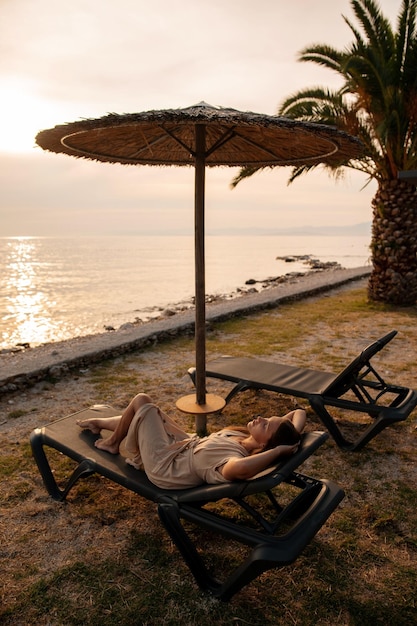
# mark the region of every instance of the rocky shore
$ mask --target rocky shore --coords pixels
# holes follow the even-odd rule
[[[285,274],[274,277],[268,277],[264,279],[255,279],[251,278],[245,281],[245,287],[239,287],[235,291],[225,294],[206,294],[206,304],[213,304],[260,292],[275,286],[294,281],[304,276],[320,271],[342,269],[341,265],[336,262],[323,262],[310,255],[291,256],[277,257],[278,260],[283,260],[287,263],[297,262],[301,262],[311,269],[307,271],[289,272]],[[166,308],[155,308],[150,311],[151,315],[143,319],[138,316],[134,322],[127,322],[120,326],[117,330],[127,330],[140,324],[175,315],[194,308],[194,298],[189,301],[183,301]],[[114,331],[117,329],[109,325],[104,327],[106,331]],[[14,351],[21,349],[25,349],[25,344],[20,344]]]
[[[71,371],[82,369],[93,363],[146,347],[185,333],[192,334],[194,329],[194,311],[190,309],[166,315],[145,324],[128,324],[116,331],[80,337],[61,342],[47,344],[34,348],[23,349],[18,352],[7,352],[0,355],[0,394],[10,393],[27,387],[47,378],[57,380]],[[208,301],[206,317],[208,323],[222,320],[260,310],[275,307],[281,303],[321,293],[344,284],[368,277],[371,271],[370,267],[346,269],[326,269],[322,271],[312,271],[302,274],[287,275],[286,279],[271,279],[263,281],[264,285],[261,289],[249,289],[237,297]]]

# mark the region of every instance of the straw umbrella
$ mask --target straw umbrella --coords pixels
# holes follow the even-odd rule
[[[210,106],[202,102],[184,109],[157,110],[128,114],[112,114],[96,119],[82,120],[41,131],[36,138],[37,144],[45,150],[99,161],[139,165],[156,165],[193,166],[195,170],[195,336],[196,362],[196,394],[179,400],[177,406],[183,410],[200,416],[199,429],[205,428],[205,415],[223,408],[224,400],[205,393],[205,281],[204,232],[205,168],[215,166],[240,166],[269,167],[320,163],[336,166],[360,155],[361,145],[358,140],[329,126],[300,122],[285,118]]]

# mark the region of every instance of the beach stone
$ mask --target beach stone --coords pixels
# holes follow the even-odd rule
[[[134,324],[131,322],[126,322],[120,326],[118,330],[121,331],[129,330],[133,328],[134,328]]]
[[[49,368],[49,375],[53,378],[60,378],[64,375],[69,372],[69,368],[64,362],[63,364],[55,365]]]
[[[54,387],[53,383],[50,382],[46,380],[41,380],[43,381],[38,382],[30,388],[30,392],[34,395],[40,394],[46,391],[52,390]]]

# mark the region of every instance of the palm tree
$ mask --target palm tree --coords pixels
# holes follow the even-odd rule
[[[355,37],[350,46],[341,51],[324,44],[311,45],[300,52],[299,61],[313,62],[336,72],[342,79],[342,86],[336,91],[320,87],[302,90],[286,99],[280,107],[278,113],[294,119],[331,124],[360,138],[366,149],[365,156],[359,160],[353,160],[343,165],[366,173],[368,180],[375,179],[378,185],[376,194],[372,201],[373,217],[371,247],[373,267],[368,286],[369,299],[409,306],[417,301],[417,195],[416,184],[408,178],[399,179],[399,172],[417,170],[417,37],[416,22],[417,0],[403,0],[397,20],[397,31],[393,29],[374,0],[351,0],[351,6],[361,28],[356,28],[348,19],[343,17]],[[293,169],[290,182],[315,166],[304,165]],[[246,168],[240,172],[233,185],[256,170]],[[340,175],[342,167],[333,170],[333,174]]]

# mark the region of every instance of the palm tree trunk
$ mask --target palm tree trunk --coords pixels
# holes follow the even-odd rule
[[[377,192],[372,202],[373,212],[372,238],[371,245],[373,267],[368,286],[368,295],[371,300],[406,306],[415,304],[417,300],[417,191],[416,186],[407,182],[395,179],[388,181],[380,181]]]

